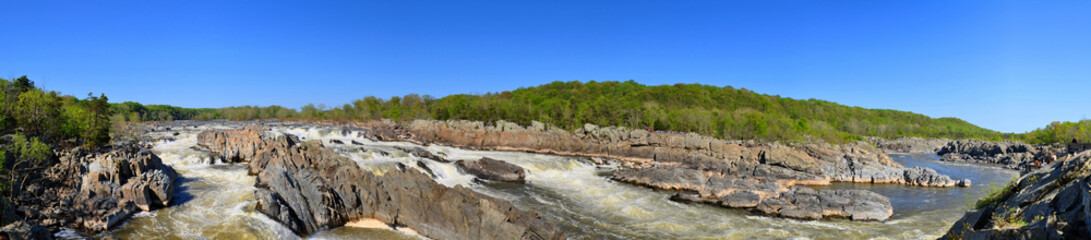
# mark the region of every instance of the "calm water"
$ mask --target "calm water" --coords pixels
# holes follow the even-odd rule
[[[577,158],[548,155],[509,152],[475,151],[439,146],[429,146],[424,148],[453,160],[475,160],[485,156],[508,161],[528,170],[528,184],[480,184],[472,181],[473,177],[459,172],[453,164],[417,158],[394,148],[417,146],[408,143],[378,142],[353,137],[355,133],[344,135],[337,131],[299,124],[277,126],[272,130],[300,136],[304,140],[319,140],[357,162],[360,167],[381,174],[398,162],[414,167],[419,160],[435,172],[437,182],[450,186],[463,185],[485,194],[511,201],[520,209],[533,210],[565,230],[571,239],[854,239],[884,238],[891,239],[936,239],[965,211],[965,196],[976,196],[987,183],[1008,181],[1017,174],[1013,171],[974,165],[954,165],[935,161],[935,155],[891,155],[903,165],[929,167],[958,179],[969,178],[976,184],[973,188],[923,188],[894,185],[846,184],[816,187],[826,189],[869,189],[891,198],[895,211],[894,216],[886,222],[854,222],[845,220],[805,221],[764,217],[751,214],[745,211],[695,204],[676,203],[668,200],[670,194],[612,181],[605,177],[610,169],[589,165]],[[109,234],[124,239],[170,238],[175,239],[299,239],[291,231],[254,210],[254,178],[246,175],[245,165],[210,163],[208,154],[188,148],[195,145],[196,133],[206,129],[236,127],[206,124],[198,128],[175,127],[172,132],[181,132],[173,141],[160,141],[154,150],[166,163],[175,167],[183,177],[176,198],[180,203],[172,207],[138,215]],[[404,231],[343,227],[307,236],[312,239],[417,239],[421,237]],[[365,145],[330,144],[333,139],[348,143],[355,141]],[[170,131],[151,135],[168,136]]]

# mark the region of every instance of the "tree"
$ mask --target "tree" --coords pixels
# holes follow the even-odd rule
[[[42,170],[45,166],[46,161],[52,157],[52,152],[49,146],[42,142],[36,137],[28,137],[22,134],[15,134],[11,144],[2,152],[7,153],[9,152],[14,154],[13,161],[8,162],[5,154],[0,154],[4,159],[3,163],[8,164],[4,166],[3,174],[6,178],[6,182],[4,183],[4,187],[10,187],[10,193],[13,195],[21,190],[22,183],[19,179],[24,179],[29,174]]]
[[[35,89],[34,82],[30,80],[24,75],[14,80],[13,84],[14,88],[17,93],[22,93],[30,90]]]
[[[56,126],[56,120],[58,120],[59,111],[61,104],[56,96],[55,92],[46,93],[40,90],[34,89],[28,91],[22,92],[19,96],[14,115],[19,127],[29,134],[38,135],[44,134],[48,136],[53,135],[53,132],[46,132],[52,130],[50,126]]]

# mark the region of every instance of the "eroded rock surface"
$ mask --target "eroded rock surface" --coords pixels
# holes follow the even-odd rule
[[[29,182],[26,187],[14,200],[27,224],[35,225],[55,229],[62,227],[76,229],[86,233],[95,233],[108,230],[139,211],[149,211],[171,205],[174,194],[174,181],[178,178],[173,168],[162,163],[158,156],[138,145],[130,143],[113,146],[101,153],[92,153],[81,151],[67,151],[59,153],[58,162],[45,170],[42,176]]]
[[[942,239],[1091,239],[1091,152],[1084,152],[1067,159],[1028,173],[1017,179],[1013,186],[1002,192],[996,200],[992,201],[981,209],[968,213],[955,223]]]
[[[288,135],[269,136],[256,126],[241,130],[211,131],[201,134],[214,137],[200,138],[202,145],[229,155],[240,153],[250,162],[250,172],[257,175],[255,196],[259,202],[258,210],[301,234],[306,234],[343,225],[347,222],[365,218],[373,218],[394,226],[407,226],[428,237],[440,239],[563,239],[563,234],[556,228],[540,219],[535,212],[519,210],[508,202],[481,194],[461,186],[451,188],[437,183],[424,173],[404,167],[377,175],[359,168],[356,163],[335,153],[315,142],[302,143]]]
[[[506,182],[516,182],[521,183],[525,182],[525,170],[518,166],[502,161],[486,157],[476,161],[459,160],[455,164],[465,171],[482,179]]]

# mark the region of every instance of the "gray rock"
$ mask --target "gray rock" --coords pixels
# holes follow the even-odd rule
[[[477,161],[472,161],[460,160],[456,162],[459,167],[468,173],[477,176],[478,178],[495,181],[512,182],[517,182],[521,183],[525,182],[525,170],[518,166],[502,161],[486,157],[484,157]]]
[[[972,183],[970,179],[961,179],[963,180],[959,180],[956,185],[960,187],[971,187],[972,185]]]

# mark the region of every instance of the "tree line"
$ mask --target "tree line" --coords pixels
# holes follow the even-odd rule
[[[910,112],[845,106],[827,101],[813,99],[801,100],[757,93],[744,88],[723,87],[695,84],[648,86],[631,81],[621,82],[557,82],[496,93],[451,95],[441,98],[411,94],[386,99],[369,96],[340,106],[306,105],[297,110],[280,106],[245,106],[214,109],[187,109],[158,105],[141,106],[137,103],[112,104],[115,119],[155,121],[191,119],[197,120],[312,119],[346,120],[389,119],[399,120],[422,119],[460,119],[486,121],[505,120],[527,125],[533,120],[572,130],[589,123],[605,126],[619,126],[652,130],[693,132],[725,139],[746,139],[800,141],[820,140],[835,143],[859,140],[864,136],[893,137],[911,136],[940,138],[1017,139],[1021,135],[1001,133],[982,128],[956,118],[934,118]]]
[[[1023,138],[1029,143],[1043,144],[1069,142],[1075,139],[1080,142],[1091,142],[1091,120],[1081,120],[1076,122],[1059,122],[1055,121],[1045,127],[1026,133]]]

